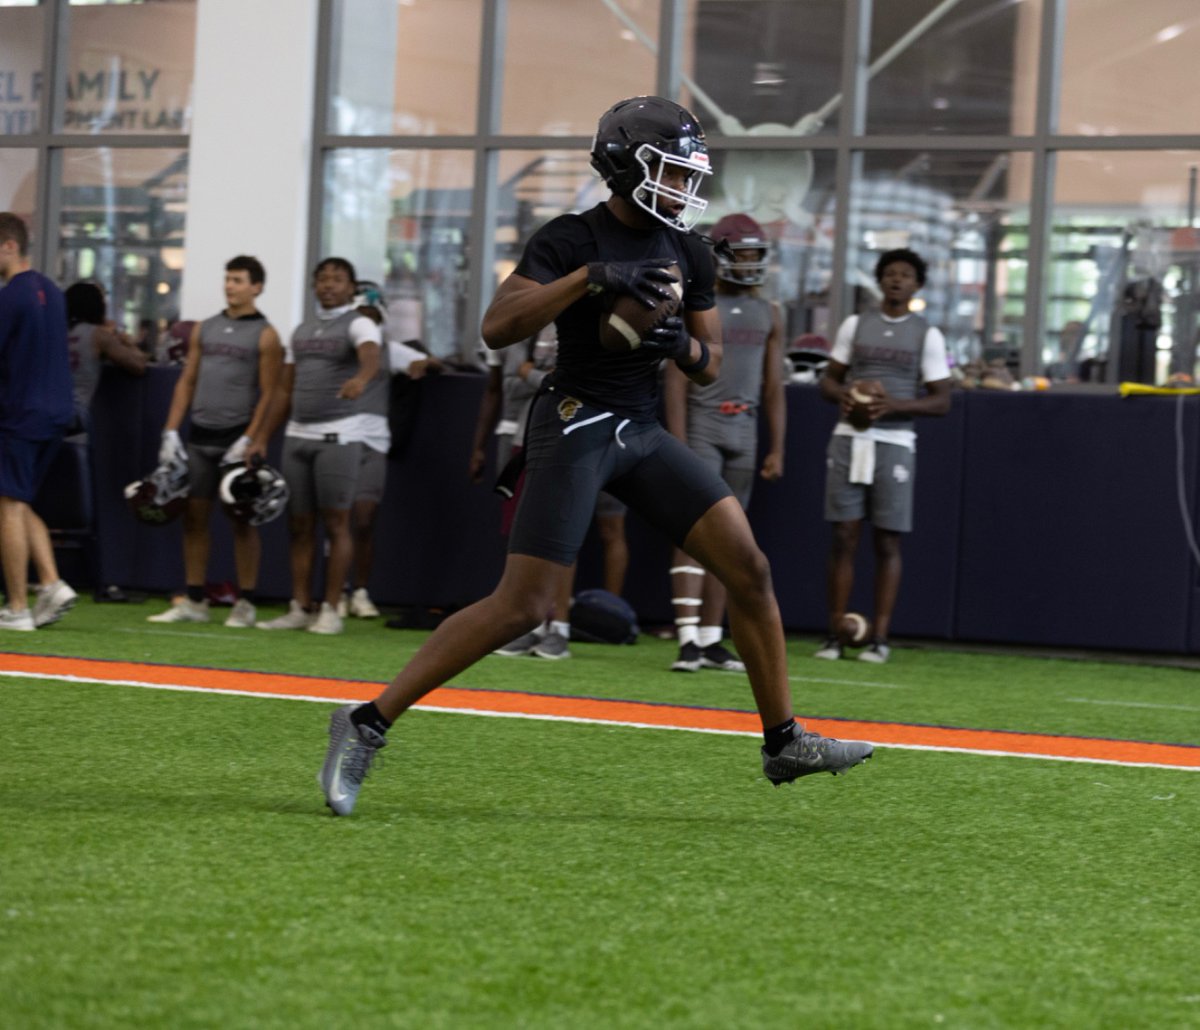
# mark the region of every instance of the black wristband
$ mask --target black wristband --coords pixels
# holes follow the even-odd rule
[[[691,375],[704,370],[709,364],[711,355],[708,347],[703,340],[698,340],[701,350],[700,357],[695,361],[685,365],[676,361],[676,365],[679,371],[687,375]]]

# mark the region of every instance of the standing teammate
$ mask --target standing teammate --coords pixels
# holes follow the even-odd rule
[[[656,421],[658,362],[667,358],[700,384],[713,381],[721,364],[720,326],[714,309],[712,257],[705,243],[687,231],[705,208],[696,191],[709,169],[704,133],[692,114],[662,97],[639,97],[620,102],[601,117],[590,157],[612,191],[611,199],[580,215],[561,215],[533,234],[515,271],[501,284],[483,320],[482,337],[493,350],[519,343],[555,321],[559,340],[558,362],[548,387],[534,402],[527,439],[526,478],[501,579],[493,594],[445,620],[373,703],[339,708],[331,716],[329,748],[319,779],[332,812],[347,815],[392,722],[430,691],[540,621],[577,556],[602,487],[607,489],[682,546],[725,584],[735,639],[744,658],[764,730],[763,770],[776,784],[819,771],[841,772],[871,756],[870,744],[836,741],[804,730],[794,722],[782,628],[765,557],[754,540],[744,513],[724,482]],[[638,349],[622,353],[603,350],[597,338],[603,304],[618,294],[631,295],[652,309],[676,280],[665,268],[678,263],[683,281],[683,317],[668,317],[646,335]]]
[[[912,529],[916,436],[913,417],[944,415],[951,406],[951,383],[943,334],[909,309],[911,299],[926,281],[927,263],[909,248],[886,251],[876,263],[875,276],[884,293],[880,311],[847,318],[840,327],[819,387],[824,398],[840,406],[841,417],[828,444],[824,518],[834,524],[828,572],[830,634],[814,656],[825,660],[843,657],[837,630],[849,602],[862,520],[869,516],[874,526],[875,586],[874,637],[858,659],[882,664],[890,658],[889,630],[901,576],[900,538]],[[856,382],[877,384],[883,388],[869,404],[869,426],[856,429],[847,418],[855,404],[850,393]]]
[[[103,291],[96,283],[76,282],[67,288],[64,294],[68,320],[68,351],[73,384],[75,418],[72,433],[90,431],[90,411],[104,361],[108,361],[132,375],[144,376],[147,359],[145,354],[107,324],[106,299]]]
[[[0,333],[0,552],[8,604],[0,610],[0,630],[30,631],[58,620],[76,602],[76,592],[59,577],[47,526],[30,506],[73,418],[72,386],[67,347],[67,322],[64,295],[50,279],[31,267],[28,254],[29,238],[25,222],[15,213],[0,212]],[[28,568],[31,558],[41,583],[33,610],[28,607]]]
[[[159,452],[160,465],[186,458],[190,483],[183,519],[183,549],[187,595],[163,613],[148,617],[148,621],[162,623],[210,621],[205,581],[210,551],[210,517],[223,466],[265,455],[270,434],[269,416],[279,379],[283,351],[277,333],[256,306],[265,285],[265,269],[255,257],[240,255],[226,263],[224,282],[226,309],[193,327],[184,368],[174,389]],[[260,562],[261,547],[258,528],[232,519],[235,565],[240,594],[224,624],[234,629],[254,626],[257,612],[253,602]],[[190,410],[189,439],[185,447],[178,431]]]
[[[762,227],[746,214],[730,214],[721,219],[712,229],[712,240],[725,245],[717,250],[716,308],[720,318],[723,353],[721,375],[716,382],[702,386],[668,366],[664,382],[666,425],[711,469],[723,478],[744,510],[748,509],[756,471],[760,404],[766,416],[770,439],[759,474],[766,481],[782,477],[786,411],[782,375],[782,320],[778,305],[758,295],[758,287],[766,280],[768,242]],[[692,563],[684,552],[676,550],[671,571],[673,601],[680,651],[672,670],[690,672],[705,668],[742,672],[746,666],[721,644],[726,592],[718,579]]]
[[[292,596],[287,613],[258,626],[266,630],[301,629],[330,636],[344,631],[337,608],[353,555],[350,516],[364,441],[378,426],[378,417],[363,409],[363,395],[380,370],[381,331],[375,321],[357,310],[355,270],[349,261],[336,256],[321,260],[312,276],[318,306],[316,314],[296,328],[286,349],[276,424],[290,411],[285,437],[281,471],[290,491],[288,510]],[[314,615],[312,584],[318,512],[330,544],[322,602]]]

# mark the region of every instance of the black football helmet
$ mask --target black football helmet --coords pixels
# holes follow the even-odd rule
[[[289,491],[285,480],[279,472],[255,457],[251,463],[239,462],[223,471],[219,486],[218,494],[224,510],[235,521],[249,525],[256,526],[270,522],[283,513],[289,498]]]
[[[719,220],[710,233],[712,239],[719,244],[723,242],[726,246],[716,248],[717,278],[741,286],[758,286],[765,281],[768,264],[770,244],[765,232],[760,224],[746,213],[727,214]],[[758,252],[757,259],[752,256],[752,252]]]
[[[140,521],[152,525],[165,525],[175,520],[184,510],[189,489],[189,471],[186,457],[182,456],[161,464],[145,477],[130,483],[124,489],[124,496],[134,514]]]
[[[702,179],[711,173],[704,131],[695,116],[678,104],[657,96],[640,96],[618,102],[601,117],[591,150],[591,165],[614,193],[630,201],[672,228],[687,232],[699,221],[708,203],[696,196]],[[674,189],[663,182],[664,171],[672,167],[683,169],[689,176],[685,190]],[[669,206],[680,205],[678,213],[672,213]]]

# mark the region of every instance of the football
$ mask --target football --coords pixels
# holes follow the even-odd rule
[[[644,335],[665,318],[677,313],[682,300],[683,288],[679,266],[673,263],[665,269],[677,280],[669,286],[671,296],[662,300],[653,308],[647,308],[642,302],[631,296],[623,294],[616,295],[610,304],[606,306],[600,320],[599,335],[601,346],[610,351],[625,352],[635,350],[641,345]]]
[[[851,384],[850,397],[853,403],[847,418],[850,423],[855,429],[862,430],[869,428],[871,424],[869,405],[872,399],[884,395],[884,390],[882,384],[875,380],[862,380]]]
[[[860,646],[866,643],[869,637],[870,625],[866,617],[856,612],[846,612],[838,623],[838,639],[845,646]]]

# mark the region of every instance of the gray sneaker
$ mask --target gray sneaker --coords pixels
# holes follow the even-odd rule
[[[538,633],[532,631],[493,651],[493,654],[505,656],[520,656],[532,653],[542,639]]]
[[[762,754],[764,775],[776,786],[790,782],[800,777],[821,772],[829,772],[836,775],[870,758],[873,753],[873,746],[864,742],[838,740],[807,731],[797,724],[794,738],[776,757],[769,756],[763,748]]]
[[[567,659],[571,657],[567,638],[556,632],[550,632],[541,638],[532,650],[532,654],[538,657],[551,660]]]
[[[31,631],[35,630],[34,618],[31,610],[27,608],[17,612],[7,607],[0,608],[0,630]]]
[[[64,580],[60,579],[53,584],[39,589],[36,602],[33,608],[33,619],[35,626],[39,628],[56,622],[73,607],[77,599],[77,594]]]
[[[352,704],[337,708],[330,717],[329,744],[326,757],[318,776],[318,782],[325,794],[326,804],[336,816],[346,816],[352,812],[360,789],[379,751],[388,744],[385,737],[367,726],[356,727],[350,719],[350,713],[360,706]]]

